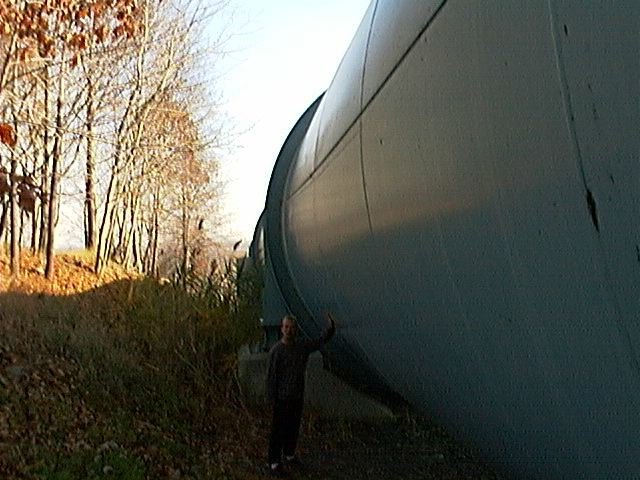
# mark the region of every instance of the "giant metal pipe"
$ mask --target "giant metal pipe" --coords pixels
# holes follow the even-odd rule
[[[267,270],[265,323],[275,326],[284,310],[299,315],[308,334],[317,334],[322,311],[329,308],[340,321],[339,335],[330,352],[334,366],[373,390],[397,392],[416,407],[435,416],[457,436],[478,446],[485,455],[519,479],[640,479],[640,187],[640,2],[633,0],[612,2],[567,0],[377,0],[371,4],[327,92],[310,107],[287,139],[274,169],[262,222]]]

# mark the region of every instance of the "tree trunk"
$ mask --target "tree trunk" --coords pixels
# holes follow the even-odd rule
[[[54,141],[50,189],[50,197],[48,217],[48,228],[47,235],[46,256],[45,277],[50,280],[54,277],[54,239],[56,212],[57,211],[59,175],[59,164],[61,160],[63,139],[63,128],[62,113],[65,82],[64,67],[61,68],[58,92],[56,118],[56,133]]]
[[[159,234],[159,225],[158,216],[156,213],[154,220],[153,241],[152,254],[151,261],[152,259],[151,268],[152,273],[155,277],[159,277],[158,261],[158,256]]]
[[[132,266],[138,271],[143,271],[144,268],[142,252],[142,245],[143,227],[140,222],[136,227],[133,235],[131,248],[132,262]]]
[[[153,205],[151,225],[147,225],[148,244],[145,250],[145,256],[144,267],[145,273],[154,277],[158,277],[157,265],[158,247],[159,213],[159,203],[160,205],[159,195],[160,187],[156,187],[156,191],[153,197]]]
[[[94,248],[96,243],[96,233],[95,229],[96,219],[94,177],[95,165],[94,151],[95,153],[94,128],[94,119],[95,115],[93,82],[90,79],[87,84],[87,109],[86,113],[87,117],[87,150],[86,167],[85,190],[85,248],[90,250]]]
[[[7,214],[9,210],[10,206],[10,199],[4,200],[4,198],[1,202],[2,206],[2,212],[0,215],[0,244],[3,241],[6,227]]]
[[[47,230],[48,226],[49,198],[48,186],[51,161],[50,138],[49,122],[47,121],[44,131],[43,166],[40,182],[41,196],[40,221],[40,227],[38,247],[38,251],[41,253],[45,252],[47,245]],[[45,65],[44,72],[44,117],[48,120],[50,116],[50,84],[49,67]]]
[[[20,209],[19,212],[19,225],[18,246],[18,256],[19,258],[22,251],[24,232],[24,226],[25,222],[24,220],[25,216],[25,212],[24,211]]]
[[[182,270],[183,278],[186,286],[186,277],[189,259],[189,234],[188,230],[189,224],[189,215],[185,199],[184,193],[183,191],[182,220],[182,230],[181,234],[182,238]]]
[[[40,184],[42,193],[41,196],[40,221],[40,227],[38,245],[38,252],[42,253],[45,252],[47,245],[48,218],[50,197],[48,185],[50,181],[49,176],[51,160],[51,156],[48,151],[45,155],[41,180]],[[48,137],[48,132],[44,134]]]
[[[139,211],[140,209],[140,197],[132,194],[131,202],[129,206],[130,214],[129,227],[121,234],[123,241],[121,246],[123,253],[123,264],[126,266],[133,266],[133,261],[135,258],[135,251],[134,253],[135,245],[135,232],[137,228]]]
[[[122,152],[122,147],[118,144],[114,160],[114,164],[111,168],[111,174],[105,196],[104,209],[99,229],[97,233],[97,245],[95,253],[94,271],[99,274],[110,255],[111,251],[111,237],[113,229],[115,202],[114,196],[119,187],[118,175],[119,175],[118,169]]]
[[[34,254],[37,252],[38,240],[38,215],[37,213],[38,209],[34,209],[30,216],[31,220],[31,243],[30,248],[32,253]]]
[[[104,209],[100,226],[97,237],[97,245],[95,255],[94,269],[95,273],[100,273],[105,263],[104,252],[105,248],[104,245],[106,241],[106,226],[108,217],[111,212],[111,199],[115,181],[115,171],[112,171],[112,175],[110,179],[106,194]]]
[[[20,274],[20,245],[22,229],[20,219],[20,211],[18,201],[18,180],[17,175],[18,161],[15,150],[12,148],[10,156],[11,181],[10,179],[11,193],[11,237],[10,260],[10,270],[12,278],[17,278]],[[17,129],[15,111],[13,111],[14,127],[17,133]]]
[[[18,238],[19,234],[18,229],[18,217],[19,213],[16,176],[17,176],[17,162],[13,154],[11,157],[11,169],[10,182],[11,186],[10,203],[10,272],[12,277],[15,278],[19,276],[19,270],[20,264],[19,259]]]
[[[118,238],[113,248],[114,256],[114,260],[121,264],[124,264],[126,255],[125,248],[128,236],[128,231],[127,226],[130,207],[132,201],[130,192],[128,192],[129,187],[128,184],[122,193],[123,200],[118,211],[115,226],[117,235],[114,235],[114,239]]]

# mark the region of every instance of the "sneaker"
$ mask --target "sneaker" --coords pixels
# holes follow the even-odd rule
[[[298,468],[302,468],[304,465],[297,456],[286,456],[285,455],[284,460],[285,465]]]
[[[267,473],[272,476],[280,478],[284,478],[288,476],[282,464],[278,463],[276,464],[267,465]]]

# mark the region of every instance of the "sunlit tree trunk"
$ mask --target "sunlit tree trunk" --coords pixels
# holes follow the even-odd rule
[[[182,196],[183,200],[182,205],[182,220],[181,224],[182,250],[182,268],[183,278],[187,279],[186,278],[187,269],[189,264],[189,214],[187,203],[185,200],[185,192],[183,186],[182,191]]]
[[[3,198],[1,201],[2,211],[0,215],[0,243],[4,242],[6,227],[7,214],[10,208],[10,200]]]
[[[30,215],[31,223],[31,239],[30,248],[33,255],[37,252],[38,238],[38,232],[39,228],[38,217],[39,217],[38,213],[40,206]]]
[[[94,89],[92,80],[88,78],[87,87],[87,102],[86,111],[87,143],[85,185],[85,203],[84,207],[85,223],[85,249],[91,249],[95,248],[96,238],[95,224],[96,220],[95,191],[94,179],[95,163],[95,151],[94,128],[95,115],[94,102]]]
[[[94,269],[96,273],[100,273],[105,263],[105,247],[104,245],[107,240],[106,236],[107,226],[107,222],[111,215],[112,192],[116,181],[115,177],[115,173],[112,173],[109,182],[107,190],[105,195],[104,210],[102,214],[102,218],[98,232],[97,239],[97,245],[95,255]]]
[[[19,251],[18,242],[19,238],[18,225],[19,209],[18,204],[17,183],[16,179],[17,175],[17,162],[15,155],[11,154],[11,159],[10,176],[11,180],[10,209],[10,267],[11,277],[18,277],[20,272]]]
[[[121,247],[124,256],[122,261],[125,266],[133,266],[135,255],[135,233],[137,229],[140,209],[140,195],[132,195],[129,206],[129,211],[130,209],[128,226],[124,225],[125,230],[121,236],[123,240]]]
[[[41,253],[45,252],[47,247],[47,239],[49,204],[50,198],[48,185],[50,180],[49,175],[51,162],[50,137],[50,129],[49,129],[48,121],[44,128],[43,137],[43,160],[42,171],[40,177],[41,200],[40,215],[40,228],[38,246],[38,251]],[[50,118],[50,92],[51,82],[49,72],[49,67],[45,65],[43,73],[44,79],[43,85],[44,91],[44,117],[46,121]]]
[[[65,91],[65,71],[64,64],[62,65],[59,79],[57,103],[56,116],[56,132],[54,142],[52,163],[51,166],[51,179],[50,188],[47,236],[46,254],[45,277],[50,280],[54,277],[54,263],[55,259],[54,254],[55,227],[57,212],[57,206],[59,199],[58,193],[59,175],[59,165],[61,161],[63,145],[63,124],[62,111],[64,103]]]
[[[151,267],[151,271],[154,276],[158,277],[159,273],[157,261],[158,261],[159,232],[159,194],[155,198],[156,203],[156,207],[154,210],[153,237],[152,260]]]
[[[18,246],[18,258],[20,258],[22,251],[24,233],[25,219],[25,213],[24,211],[20,209],[19,219],[19,223]]]
[[[150,225],[146,225],[147,231],[147,245],[145,249],[145,258],[144,265],[145,273],[155,277],[158,276],[157,262],[158,254],[159,230],[160,191],[160,185],[156,185],[154,189],[152,205],[152,213]]]

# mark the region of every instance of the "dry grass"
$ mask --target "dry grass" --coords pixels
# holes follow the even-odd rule
[[[252,333],[251,323],[235,300],[222,304],[201,295],[189,295],[171,285],[162,285],[113,266],[99,278],[92,273],[90,260],[74,255],[58,256],[55,280],[49,283],[42,276],[42,266],[38,258],[24,257],[21,279],[9,280],[6,260],[0,262],[0,477],[61,479],[108,478],[134,479],[153,478],[242,478],[233,472],[252,471],[264,434],[246,422],[253,415],[240,402],[235,382],[235,351]]]

